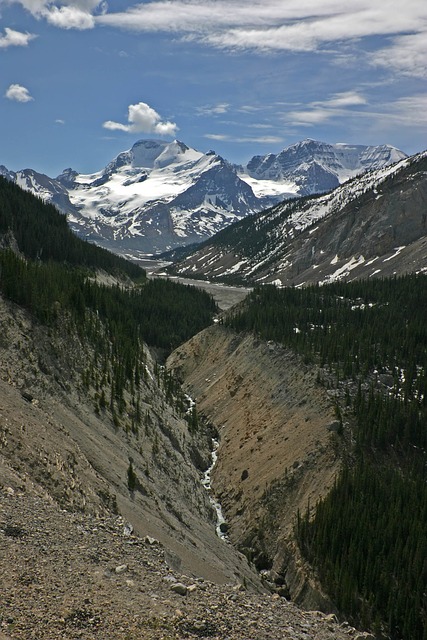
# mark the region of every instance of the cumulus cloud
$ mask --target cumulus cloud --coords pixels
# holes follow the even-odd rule
[[[174,136],[179,127],[176,124],[168,121],[162,121],[161,117],[154,109],[144,102],[140,102],[133,105],[129,105],[128,110],[128,124],[124,124],[112,121],[107,121],[103,123],[103,127],[110,130],[115,130],[136,133],[145,133]]]
[[[19,102],[24,103],[31,101],[34,99],[30,94],[28,89],[21,85],[17,84],[11,84],[5,93],[5,97],[10,100]]]
[[[4,35],[0,35],[0,48],[7,48],[11,46],[28,46],[28,43],[33,39],[37,37],[36,35],[28,33],[22,33],[6,27],[4,30]]]
[[[92,14],[75,6],[64,6],[60,7],[52,6],[43,11],[43,15],[49,23],[56,27],[64,29],[72,29],[83,30],[92,29],[95,25],[95,20]]]

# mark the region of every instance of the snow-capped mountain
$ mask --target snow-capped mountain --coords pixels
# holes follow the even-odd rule
[[[331,144],[307,139],[286,148],[276,155],[254,156],[245,167],[240,168],[239,175],[252,186],[256,194],[260,193],[263,186],[268,190],[272,190],[274,186],[284,189],[283,193],[302,196],[325,192],[337,187],[345,181],[368,170],[375,170],[394,163],[407,157],[405,153],[389,145],[373,146],[343,144],[345,143]]]
[[[407,156],[392,147],[372,147],[329,144],[307,140],[287,148],[277,155],[256,156],[244,167],[235,167],[214,152],[201,153],[176,140],[171,143],[157,140],[139,140],[129,150],[121,153],[102,170],[88,175],[80,174],[72,169],[65,169],[55,180],[30,169],[14,173],[0,166],[0,173],[53,204],[67,214],[70,225],[79,235],[117,252],[135,256],[160,252],[180,246],[201,242],[236,221],[292,197],[330,190],[353,175],[371,169],[384,166]]]
[[[188,147],[180,141],[169,143],[153,140],[140,140],[128,151],[121,153],[101,171],[90,175],[80,175],[68,168],[57,179],[68,192],[75,211],[68,216],[71,226],[80,234],[115,250],[119,249],[126,252],[157,252],[176,246],[204,240],[231,223],[262,208],[263,202],[254,196],[251,188],[237,176],[235,169],[225,160],[213,152],[204,154]]]
[[[170,268],[175,273],[186,277],[205,278],[226,282],[235,281],[256,284],[300,285],[315,282],[325,283],[340,279],[380,276],[427,270],[427,151],[400,161],[394,165],[364,174],[345,183],[330,193],[289,201],[230,226],[179,260]]]

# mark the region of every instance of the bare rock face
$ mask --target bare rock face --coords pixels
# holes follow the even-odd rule
[[[232,542],[252,560],[268,582],[294,600],[310,608],[328,608],[329,604],[301,559],[294,537],[297,510],[303,513],[328,491],[340,466],[339,452],[340,436],[328,427],[334,422],[334,406],[325,389],[316,382],[317,372],[302,362],[295,354],[275,344],[262,342],[250,335],[240,336],[220,325],[207,329],[179,348],[169,358],[168,367],[175,369],[187,389],[197,401],[199,409],[218,431],[220,439],[217,464],[213,473],[213,490],[221,502]]]

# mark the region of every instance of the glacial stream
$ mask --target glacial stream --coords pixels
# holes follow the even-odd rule
[[[217,536],[224,540],[227,540],[227,535],[222,526],[225,524],[225,519],[223,515],[220,503],[212,496],[211,479],[211,474],[217,461],[217,450],[219,446],[219,442],[215,439],[212,439],[212,449],[211,456],[212,462],[209,468],[204,473],[202,483],[205,488],[209,493],[210,502],[215,510],[217,518],[216,530]]]

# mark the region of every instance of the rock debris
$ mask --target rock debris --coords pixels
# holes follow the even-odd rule
[[[167,554],[159,543],[145,540],[124,530],[123,518],[116,516],[95,516],[61,510],[49,497],[33,486],[8,487],[0,485],[0,554],[2,561],[0,588],[0,640],[56,640],[60,639],[107,640],[209,638],[213,640],[307,640],[354,640],[368,637],[347,625],[340,625],[333,616],[317,612],[305,612],[277,595],[249,593],[242,584],[215,584],[190,575],[182,575],[172,570],[166,562]]]

